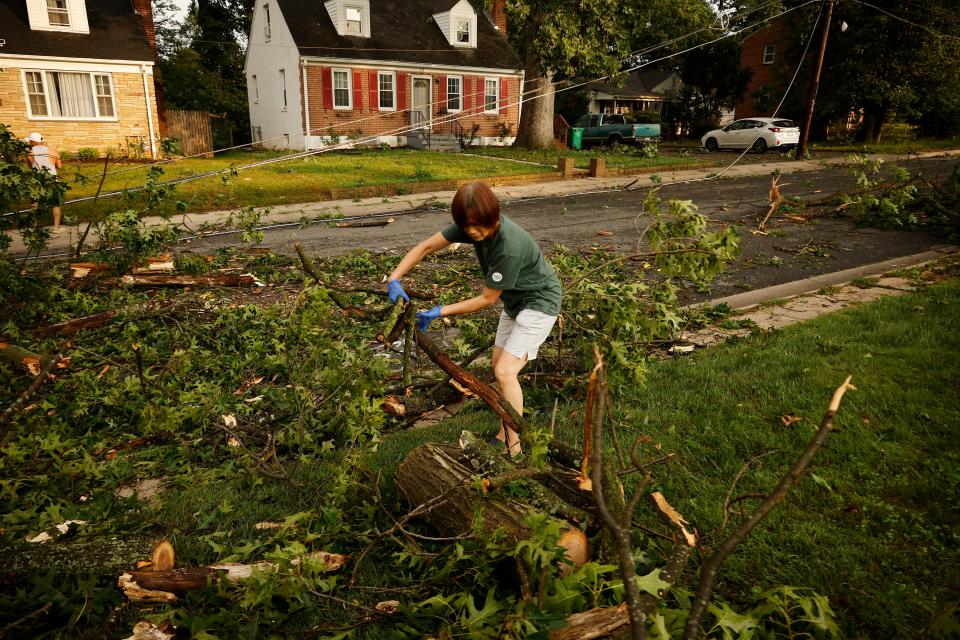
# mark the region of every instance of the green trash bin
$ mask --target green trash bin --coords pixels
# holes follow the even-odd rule
[[[575,128],[570,128],[569,142],[568,143],[570,148],[573,149],[580,150],[582,147],[582,139],[584,128],[577,128],[573,127]]]

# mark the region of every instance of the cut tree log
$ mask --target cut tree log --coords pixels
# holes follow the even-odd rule
[[[41,356],[22,347],[4,342],[0,342],[0,360],[4,361],[15,368],[31,375],[35,377],[40,375],[42,369]]]
[[[141,537],[98,536],[72,538],[62,541],[53,541],[43,544],[0,545],[0,576],[5,584],[4,590],[24,583],[33,576],[45,574],[52,571],[61,576],[93,574],[99,576],[105,575],[110,576],[126,570],[136,559],[150,557],[154,546],[153,540]]]
[[[200,275],[159,275],[134,274],[122,276],[121,281],[124,285],[131,287],[182,287],[195,286],[228,287],[253,286],[257,284],[256,277],[251,274],[222,274]]]
[[[531,533],[527,524],[530,514],[538,511],[549,514],[561,523],[566,536],[561,545],[568,550],[568,556],[578,567],[588,559],[586,534],[582,531],[592,520],[591,514],[568,504],[537,482],[533,472],[512,466],[492,447],[479,443],[471,444],[465,449],[450,443],[426,443],[410,452],[401,464],[395,478],[397,485],[412,506],[421,505],[443,494],[446,499],[428,512],[426,518],[441,534],[453,536],[470,531],[479,512],[484,530],[492,532],[502,528],[511,540],[526,539]],[[511,473],[528,480],[529,494],[522,501],[502,496],[495,492],[485,494],[471,481],[476,475],[496,479]]]
[[[248,579],[253,575],[254,571],[265,571],[276,570],[278,565],[265,561],[251,564],[231,563],[222,563],[201,567],[170,570],[127,570],[118,579],[118,585],[131,601],[144,602],[171,602],[176,600],[177,596],[192,590],[201,589],[224,580],[233,583]],[[330,572],[340,570],[349,559],[348,555],[319,551],[293,560],[292,564],[296,565],[306,560],[322,562],[326,571]]]
[[[433,362],[452,378],[483,400],[498,416],[505,425],[517,433],[522,433],[523,425],[522,419],[494,389],[481,381],[472,374],[461,367],[442,351],[436,343],[423,332],[417,329],[415,333],[417,343]]]

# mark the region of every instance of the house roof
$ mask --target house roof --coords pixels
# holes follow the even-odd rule
[[[370,0],[371,38],[339,35],[322,2],[315,0],[277,0],[301,56],[377,60],[456,66],[482,67],[500,69],[521,69],[520,61],[501,33],[495,29],[482,10],[477,11],[477,48],[455,47],[450,45],[433,18],[433,14],[449,10],[458,0]]]
[[[0,48],[0,55],[7,54],[153,62],[155,57],[147,37],[143,21],[134,11],[130,0],[85,0],[89,25],[89,34],[54,31],[31,31],[25,0],[0,0],[0,36],[5,42]]]
[[[666,70],[662,71],[652,71],[628,74],[620,86],[608,81],[594,81],[587,83],[585,88],[589,91],[605,93],[626,99],[633,97],[667,97],[666,93],[653,91],[656,87],[675,74],[674,70]]]

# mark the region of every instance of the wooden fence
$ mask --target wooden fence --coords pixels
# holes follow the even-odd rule
[[[169,137],[178,139],[180,143],[181,153],[186,156],[192,156],[204,154],[208,157],[213,157],[213,140],[209,113],[205,111],[166,110]]]

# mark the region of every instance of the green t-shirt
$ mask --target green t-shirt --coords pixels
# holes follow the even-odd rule
[[[552,316],[559,315],[562,297],[561,284],[552,267],[544,258],[535,240],[524,230],[506,216],[501,214],[499,228],[493,235],[480,242],[475,242],[454,223],[442,230],[442,235],[447,241],[473,244],[488,288],[502,291],[501,297],[506,313],[513,319],[522,309],[533,309]]]

